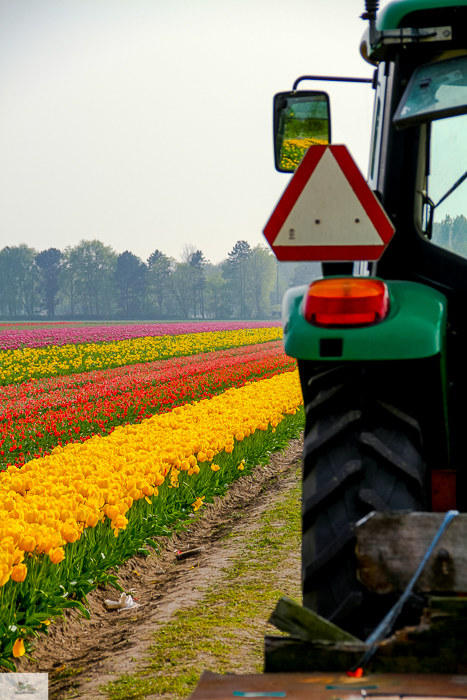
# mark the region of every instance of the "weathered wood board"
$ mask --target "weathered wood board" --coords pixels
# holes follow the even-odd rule
[[[466,643],[467,615],[467,599],[463,598],[456,599],[432,598],[432,607],[426,609],[423,618],[417,627],[405,628],[397,632],[390,638],[378,643],[377,648],[365,667],[365,673],[435,673],[440,672],[464,675],[467,680],[467,647]],[[305,641],[297,637],[287,637],[265,636],[265,672],[343,672],[361,665],[362,658],[368,647],[365,643],[312,641]]]
[[[292,600],[284,596],[280,599],[270,617],[268,622],[282,631],[290,634],[304,640],[323,640],[336,642],[340,641],[355,642],[359,643],[360,641],[349,633],[320,616],[315,612],[304,607]]]
[[[392,700],[437,700],[461,698],[467,698],[467,678],[463,676],[441,675],[366,675],[362,678],[350,678],[344,673],[285,673],[240,675],[230,674],[222,675],[205,671],[189,700],[232,700],[236,698],[287,698],[291,700],[328,700],[338,698],[342,700],[354,700],[365,697]]]
[[[359,564],[359,579],[370,591],[382,594],[393,592],[402,592],[406,587],[443,521],[444,513],[378,513],[371,514],[357,524],[356,531],[356,552]],[[467,514],[460,514],[450,524],[435,548],[416,584],[414,590],[422,593],[439,592],[467,593]]]

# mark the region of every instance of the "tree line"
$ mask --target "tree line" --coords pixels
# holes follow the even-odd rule
[[[454,218],[447,214],[442,221],[438,223],[434,223],[433,230],[433,242],[440,246],[467,258],[467,218],[463,215],[458,215]]]
[[[0,251],[0,316],[5,319],[42,317],[72,319],[139,319],[144,320],[200,318],[205,319],[263,319],[279,317],[282,295],[288,286],[307,283],[318,274],[313,264],[278,264],[274,255],[263,245],[252,247],[245,241],[239,240],[221,263],[212,265],[195,245],[185,245],[179,262],[157,249],[144,261],[129,251],[119,254],[98,240],[83,240],[73,247],[69,246],[62,251],[55,248],[39,251],[26,245],[7,246]]]

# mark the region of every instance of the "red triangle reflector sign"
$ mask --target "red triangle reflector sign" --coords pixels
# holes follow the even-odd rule
[[[392,237],[395,229],[379,201],[367,184],[346,146],[342,145],[310,146],[264,229],[264,234],[279,261],[374,261],[380,258]]]

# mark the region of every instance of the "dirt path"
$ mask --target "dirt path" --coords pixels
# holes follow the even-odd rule
[[[136,610],[121,612],[106,610],[103,600],[120,596],[114,589],[98,589],[88,596],[91,618],[88,622],[71,611],[63,621],[51,626],[48,638],[43,637],[36,646],[35,663],[23,659],[17,670],[24,672],[49,672],[50,700],[145,697],[149,700],[156,697],[173,698],[187,696],[203,667],[218,671],[253,672],[259,670],[267,616],[282,592],[296,598],[299,594],[299,548],[297,486],[297,474],[301,456],[301,441],[293,441],[285,453],[273,455],[267,467],[257,467],[252,474],[237,481],[225,497],[206,507],[203,515],[192,522],[185,532],[162,542],[163,550],[159,556],[135,557],[119,569],[120,583],[127,592],[133,589],[141,607]],[[200,555],[178,562],[175,557],[175,551],[204,547]],[[247,598],[243,602],[243,616],[236,613],[227,620],[224,613],[229,607],[242,606],[242,594]],[[216,641],[200,645],[198,638],[204,630],[206,637],[212,634]],[[143,676],[148,679],[138,688],[135,679]],[[176,632],[180,619],[187,623]],[[251,608],[245,618],[245,601]],[[286,523],[287,513],[292,510],[290,523]],[[158,629],[163,640],[157,645]],[[277,509],[282,503],[284,507],[282,515]],[[212,611],[219,610],[218,621]],[[170,678],[179,679],[171,685]],[[166,681],[162,688],[161,677]]]

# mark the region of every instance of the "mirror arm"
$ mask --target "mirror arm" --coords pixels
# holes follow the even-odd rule
[[[373,78],[355,78],[349,77],[327,76],[309,75],[305,75],[296,79],[291,90],[295,91],[300,82],[304,80],[317,80],[324,81],[343,82],[366,83],[373,83]]]

